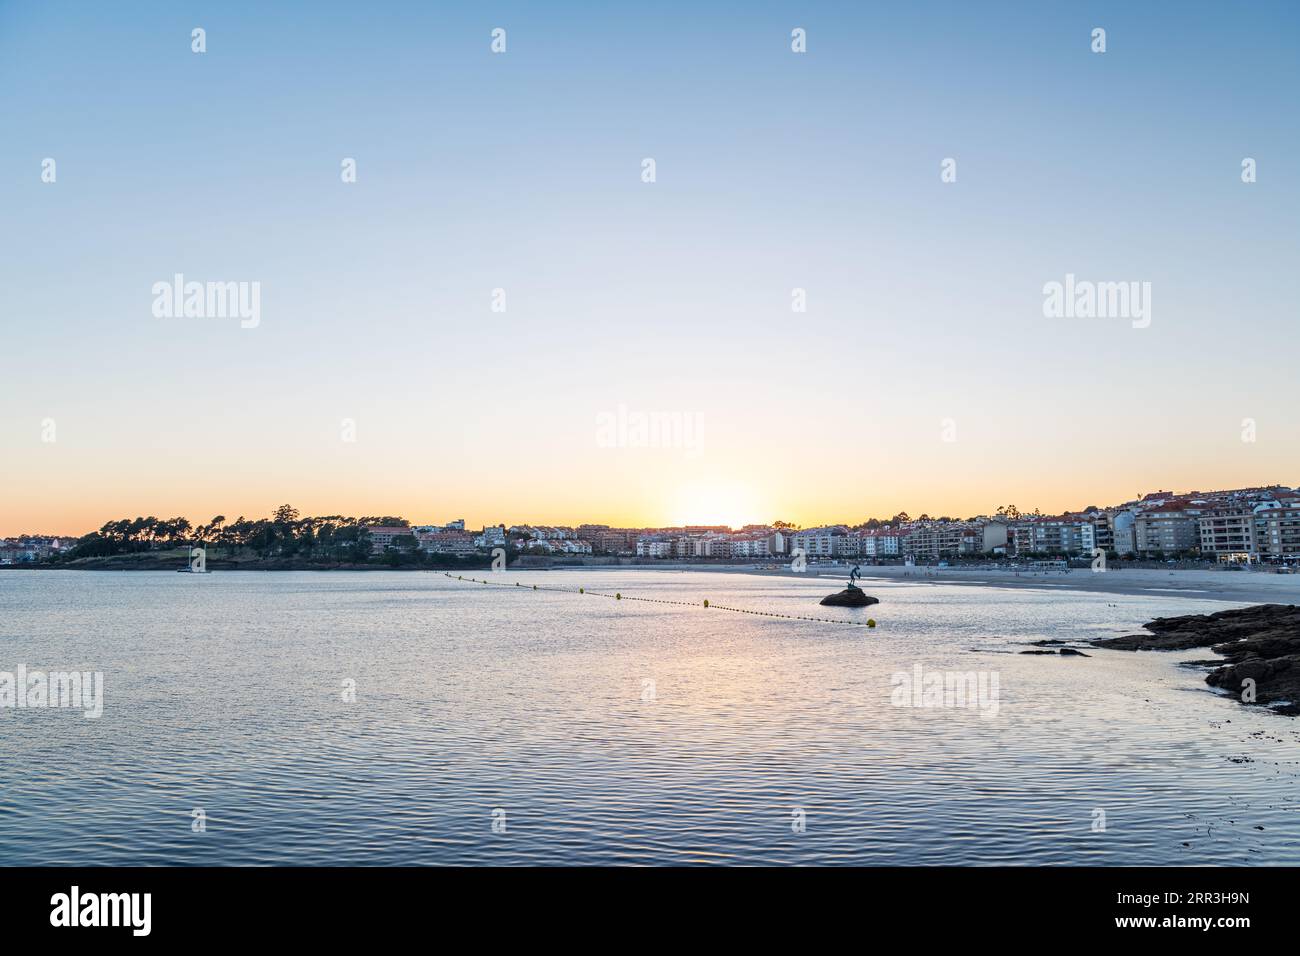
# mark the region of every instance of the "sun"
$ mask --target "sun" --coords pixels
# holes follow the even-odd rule
[[[729,481],[696,481],[678,486],[668,504],[669,519],[674,526],[699,525],[726,525],[736,528],[767,521],[762,502],[753,488],[741,482]]]

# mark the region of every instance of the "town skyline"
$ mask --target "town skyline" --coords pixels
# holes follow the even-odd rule
[[[303,567],[369,565],[377,557],[389,568],[492,558],[494,565],[508,554],[569,558],[713,560],[864,559],[873,562],[981,558],[1200,558],[1232,563],[1263,561],[1283,564],[1300,560],[1300,491],[1285,485],[1179,492],[1159,490],[1128,501],[1054,515],[1023,511],[1011,503],[989,513],[964,517],[896,512],[892,516],[804,528],[780,519],[735,528],[727,524],[616,527],[601,523],[558,525],[526,523],[484,525],[476,534],[463,518],[422,525],[398,515],[359,516],[307,515],[286,502],[265,518],[215,516],[199,526],[184,518],[130,517],[106,521],[99,530],[81,537],[0,539],[0,565],[52,562],[59,566],[199,545],[224,554],[226,560],[246,552],[261,561],[300,561]]]
[[[795,529],[842,526],[853,528],[873,522],[893,522],[902,514],[906,520],[967,521],[999,517],[1046,518],[1084,514],[1089,508],[1102,511],[1118,509],[1162,496],[1180,500],[1191,496],[1237,494],[1247,491],[1291,491],[1300,487],[1300,483],[1270,482],[1217,487],[1155,488],[1113,501],[1096,495],[1071,507],[1046,509],[1038,505],[1009,501],[982,510],[885,508],[866,511],[856,515],[809,521],[778,515],[740,521],[696,520],[649,522],[603,520],[589,515],[575,519],[557,520],[529,517],[521,520],[466,518],[455,507],[425,506],[415,510],[373,509],[293,508],[305,518],[335,517],[358,523],[382,523],[396,518],[412,527],[443,526],[447,521],[421,520],[434,510],[444,516],[455,513],[462,528],[558,527],[563,528],[599,527],[641,530],[722,527],[734,530],[750,527],[776,527],[782,525]],[[190,528],[202,528],[218,514],[228,523],[239,519],[258,520],[260,516],[274,515],[278,510],[289,506],[282,503],[262,509],[221,509],[185,514],[161,507],[135,511],[136,517],[164,522],[184,520]],[[117,517],[101,518],[81,531],[26,527],[19,530],[0,530],[0,538],[35,536],[79,538],[100,530],[107,523],[122,520],[129,512],[121,511]]]

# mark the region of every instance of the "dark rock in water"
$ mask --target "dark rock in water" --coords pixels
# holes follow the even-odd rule
[[[1151,633],[1096,640],[1091,643],[1099,647],[1127,650],[1178,650],[1208,646],[1227,661],[1206,676],[1206,683],[1228,692],[1245,704],[1271,705],[1277,713],[1300,716],[1300,609],[1294,605],[1268,604],[1201,615],[1191,615],[1159,619],[1144,625]],[[1207,667],[1216,662],[1204,662]]]
[[[1229,610],[1206,615],[1190,615],[1157,619],[1143,626],[1151,633],[1093,640],[1094,646],[1126,650],[1180,650],[1198,647],[1207,647],[1254,637],[1262,632],[1280,629],[1290,634],[1292,639],[1300,635],[1300,609],[1293,605],[1269,604]]]
[[[1088,657],[1092,656],[1078,650],[1068,647],[1062,647],[1059,652],[1063,656],[1079,656]]]
[[[1272,658],[1248,656],[1238,662],[1219,667],[1206,676],[1207,684],[1224,690],[1239,698],[1245,693],[1248,679],[1253,681],[1255,701],[1243,700],[1244,703],[1272,704],[1276,712],[1292,716],[1300,716],[1300,653]]]
[[[1031,650],[1023,650],[1018,653],[1025,655],[1056,655],[1058,652],[1054,649],[1033,649]]]
[[[825,606],[850,607],[864,607],[879,603],[878,599],[867,595],[859,588],[852,586],[835,594],[829,595],[821,600],[819,604]]]

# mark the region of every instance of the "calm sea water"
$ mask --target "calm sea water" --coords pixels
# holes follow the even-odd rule
[[[0,668],[94,669],[105,674],[104,716],[92,721],[71,710],[0,710],[0,863],[13,864],[1233,864],[1300,862],[1300,724],[1218,698],[1182,660],[1208,656],[1091,651],[1090,659],[1019,655],[1023,642],[1044,637],[1083,639],[1128,631],[1154,616],[1222,609],[1210,601],[868,581],[883,603],[864,612],[815,607],[838,582],[715,573],[634,571],[504,572],[510,582],[581,585],[642,596],[879,621],[876,629],[790,622],[720,611],[474,585],[429,573],[0,573]],[[893,674],[923,669],[997,674],[998,709],[895,706]],[[206,814],[206,832],[192,829],[194,809]],[[356,700],[344,700],[345,681],[355,681]]]

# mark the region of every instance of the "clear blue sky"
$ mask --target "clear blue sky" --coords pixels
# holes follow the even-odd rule
[[[1152,490],[1300,480],[1295,273],[1300,245],[1299,3],[510,4],[0,3],[0,268],[6,401],[0,425],[0,531],[84,531],[120,514],[257,515],[286,500],[308,512],[403,513],[415,520],[665,522],[708,518],[818,521],[895,512],[978,513],[1009,502],[1056,511]],[[261,281],[262,324],[154,318],[150,287],[180,271],[191,279]],[[1041,287],[1065,276],[1152,282],[1152,324],[1043,318]],[[603,449],[593,439],[595,416],[618,407],[699,415],[706,435],[697,450]],[[791,314],[791,288],[808,289],[808,314]],[[508,53],[489,53],[492,28],[508,30]],[[807,29],[808,53],[790,53],[791,28]],[[358,183],[340,183],[342,158],[357,158]],[[943,158],[957,158],[958,182],[939,183]],[[657,160],[657,183],[639,181],[641,158]],[[1258,183],[1240,183],[1245,156],[1258,160]],[[1089,51],[1092,28],[1107,29],[1107,53]],[[343,417],[356,419],[358,442],[338,441]],[[507,289],[507,313],[488,310],[494,287]],[[205,28],[208,52],[191,53],[190,30]],[[1257,443],[1239,441],[1244,417],[1258,421]],[[57,160],[57,184],[40,182],[43,158]],[[943,418],[956,421],[958,442],[938,441]],[[41,442],[44,419],[57,423],[57,442]]]

